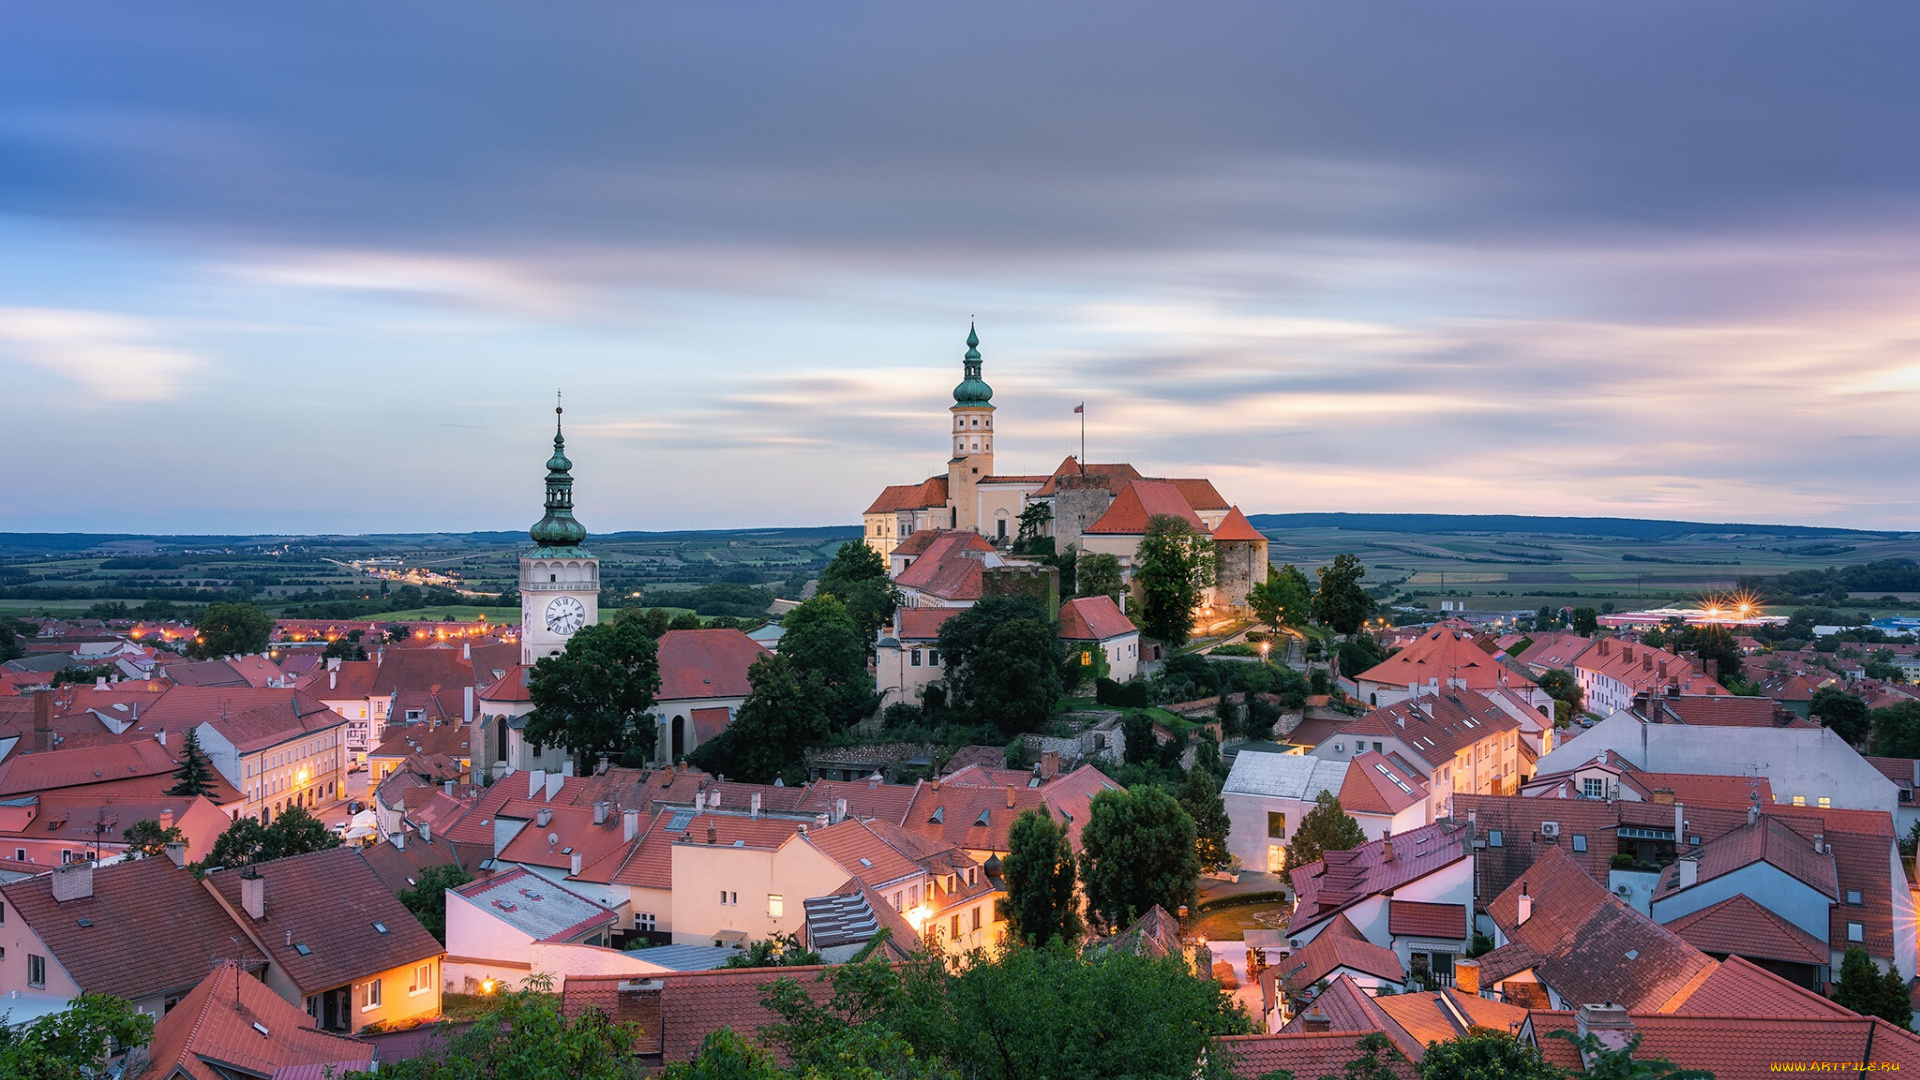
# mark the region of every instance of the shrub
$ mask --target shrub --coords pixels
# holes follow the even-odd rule
[[[1119,683],[1107,678],[1101,678],[1096,681],[1095,701],[1100,704],[1124,708],[1144,708],[1150,705],[1147,686],[1143,682]]]

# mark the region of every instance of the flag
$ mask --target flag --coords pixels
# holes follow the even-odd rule
[[[1074,408],[1073,412],[1077,414],[1084,414],[1084,402]]]

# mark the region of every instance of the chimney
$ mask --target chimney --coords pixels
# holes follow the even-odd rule
[[[1674,804],[1674,830],[1676,851],[1686,846],[1684,813],[1683,804],[1677,801]]]
[[[1385,829],[1382,836],[1382,863],[1394,861],[1395,854],[1391,831]]]
[[[592,804],[593,814],[593,823],[597,826],[605,824],[610,815],[610,803],[603,801],[597,801]]]
[[[1477,959],[1456,958],[1454,962],[1455,987],[1462,993],[1477,996],[1479,992],[1479,963]]]
[[[1643,653],[1641,657],[1641,665],[1643,671],[1652,671],[1653,667],[1652,658],[1650,654]]]
[[[1634,660],[1634,652],[1631,644],[1623,644],[1621,650],[1622,660],[1630,665]]]
[[[583,860],[582,852],[575,851],[570,854],[570,876],[576,877],[581,873]]]
[[[391,842],[396,849],[404,850],[405,844],[405,828],[404,821],[401,825],[391,837]]]
[[[326,669],[330,672],[337,672],[341,663],[341,658],[335,657],[326,659]],[[333,685],[333,681],[330,677],[330,689]]]
[[[33,729],[34,733],[33,746],[35,751],[43,752],[51,749],[51,725],[53,705],[51,690],[39,690],[34,692],[33,709]]]
[[[1517,911],[1517,920],[1516,925],[1523,925],[1531,919],[1533,902],[1528,890],[1528,884],[1523,880],[1521,884],[1521,892],[1518,898]]]
[[[337,688],[337,667],[330,664],[328,675],[329,690],[333,690]]]
[[[708,805],[711,808],[718,808],[721,804],[723,791],[717,787],[709,792]]]
[[[96,676],[95,687],[96,691],[105,691],[107,688],[107,680],[105,676]]]
[[[170,808],[165,808],[160,811],[158,821],[160,827],[163,832],[171,828],[174,823],[174,811]]]
[[[1825,851],[1823,834],[1816,833],[1812,839],[1813,848],[1816,853],[1824,853]]]
[[[251,871],[241,876],[241,899],[243,909],[250,919],[257,921],[264,918],[266,912],[265,879],[256,873]]]
[[[627,809],[622,812],[623,826],[623,840],[630,843],[639,836],[639,819],[640,815],[638,809]]]
[[[1661,787],[1653,790],[1650,802],[1661,805],[1671,805],[1675,800],[1674,793],[1670,787]]]
[[[471,661],[471,642],[463,642],[461,655],[463,660]]]
[[[545,783],[545,770],[535,769],[529,772],[529,799],[538,797]]]
[[[1302,1031],[1310,1033],[1327,1032],[1331,1031],[1331,1022],[1329,1017],[1317,1006],[1302,1016]]]
[[[1060,755],[1058,751],[1044,751],[1041,756],[1041,766],[1043,778],[1050,779],[1060,773]]]
[[[187,862],[186,853],[186,844],[179,842],[172,842],[164,845],[165,854],[174,864],[178,868],[184,868]]]
[[[761,794],[756,792],[751,795],[750,804],[750,817],[756,819],[760,816],[762,802],[762,798]]]
[[[1681,858],[1678,862],[1678,887],[1683,889],[1695,885],[1698,880],[1698,857]]]
[[[1014,808],[1015,804],[1015,789],[1010,786],[1006,789],[1005,802],[1008,809]],[[841,804],[844,805],[844,800]]]
[[[1612,1051],[1624,1050],[1632,1041],[1635,1032],[1634,1025],[1626,1009],[1609,1003],[1599,1005],[1590,1004],[1580,1006],[1576,1012],[1576,1034],[1583,1042],[1590,1033],[1604,1049]],[[1583,1054],[1583,1064],[1590,1068],[1596,1063]]]
[[[1658,677],[1662,680],[1666,680],[1668,676],[1668,661],[1664,659],[1659,661],[1657,668]]]
[[[1747,817],[1747,823],[1750,825],[1756,825],[1761,815],[1761,808],[1757,803],[1749,806]]]
[[[703,791],[697,791],[695,795],[694,806],[694,810],[697,815],[705,812],[707,808],[707,794]]]
[[[444,794],[451,798],[454,794],[455,781],[450,779],[444,782],[443,786]]]
[[[560,793],[564,783],[565,776],[557,773],[551,773],[546,777],[545,790],[545,801],[551,802],[554,796]]]
[[[535,821],[537,827],[544,828],[549,824],[552,818],[552,813],[551,808],[543,807],[537,811]]]
[[[848,806],[847,802],[843,797],[834,801],[832,821],[837,822],[846,820],[848,813]],[[1009,789],[1009,801],[1011,804],[1011,789]]]
[[[167,733],[165,729],[161,727],[157,732],[155,737],[158,743],[163,747],[167,746]]]
[[[1718,682],[1719,668],[1719,663],[1717,659],[1713,658],[1706,658],[1703,662],[1705,676],[1710,680]]]
[[[571,777],[575,775],[575,763],[571,760],[563,761],[561,772],[562,777]]]
[[[57,904],[73,900],[93,897],[93,877],[94,867],[92,862],[83,860],[57,868],[52,873],[52,896]]]
[[[1610,654],[1610,643],[1609,639],[1602,638],[1598,643],[1597,648],[1598,656],[1605,657]]]
[[[419,825],[419,832],[420,838],[423,843],[431,843],[431,823],[423,821]]]
[[[710,845],[717,844],[717,826],[710,821],[707,827],[707,841]]]
[[[474,687],[469,685],[464,688],[463,695],[463,723],[471,725],[474,719],[475,706]]]

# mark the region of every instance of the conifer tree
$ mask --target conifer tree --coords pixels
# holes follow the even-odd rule
[[[180,765],[172,775],[176,782],[164,793],[170,796],[204,796],[213,793],[215,780],[210,762],[200,746],[196,731],[190,727],[186,733]]]

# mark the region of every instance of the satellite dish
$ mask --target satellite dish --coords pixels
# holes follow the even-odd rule
[[[550,832],[547,837],[547,841],[551,847],[557,844],[559,838],[557,834]]]

